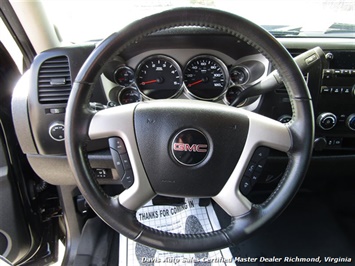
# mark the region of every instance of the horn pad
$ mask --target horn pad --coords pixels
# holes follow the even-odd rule
[[[150,182],[153,188],[157,194],[179,197],[212,197],[218,194],[228,179],[237,164],[245,144],[248,133],[249,119],[233,108],[213,103],[201,102],[192,104],[187,100],[167,101],[157,101],[139,104],[135,111],[134,118],[136,138],[143,164]]]

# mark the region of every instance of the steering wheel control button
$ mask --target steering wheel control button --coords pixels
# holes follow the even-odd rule
[[[245,173],[246,176],[250,177],[252,175],[256,168],[257,167],[257,163],[253,162],[249,163],[249,164]]]
[[[53,124],[52,124],[49,129],[49,134],[52,139],[56,141],[64,141],[64,128],[65,130],[64,123],[62,122],[57,122]]]
[[[127,170],[124,175],[122,179],[121,177],[121,182],[124,188],[126,188],[126,189],[132,186],[134,182],[134,178],[133,171],[131,170]]]
[[[317,123],[320,128],[324,130],[330,130],[335,127],[335,126],[337,122],[337,116],[332,113],[323,113],[319,115],[317,119]]]
[[[122,177],[123,176],[125,172],[121,158],[117,151],[111,148],[110,150],[111,152],[112,157],[114,164],[115,167],[120,177]]]
[[[128,155],[127,153],[119,155],[121,156],[121,159],[123,164],[123,168],[126,170],[131,169],[131,166]]]
[[[261,160],[263,160],[267,158],[269,154],[270,151],[269,148],[265,147],[258,147],[255,151],[253,155],[252,160],[258,162]]]
[[[266,160],[270,152],[269,148],[265,147],[258,147],[254,152],[254,153],[241,181],[240,185],[240,189],[241,193],[245,196],[250,193],[253,187],[257,182],[262,173],[263,170],[266,163]]]
[[[134,177],[133,172],[131,168],[131,165],[128,154],[127,154],[125,145],[122,139],[117,137],[113,137],[109,139],[109,144],[112,157],[116,171],[117,171],[122,183],[123,187],[127,189],[128,188],[132,185],[134,181]]]
[[[245,196],[249,194],[251,192],[252,186],[250,178],[246,176],[245,175],[242,179],[242,180],[240,184],[240,189],[241,193]]]
[[[126,150],[125,145],[122,139],[117,137],[113,137],[109,139],[109,144],[110,148],[114,149],[115,150],[120,154],[122,154],[126,153]]]
[[[250,179],[252,187],[253,186],[257,183],[257,182],[261,174],[261,172],[257,172],[256,170],[255,174],[254,172]]]
[[[262,160],[258,162],[256,166],[256,170],[254,171],[258,171],[261,172],[263,169],[266,162],[266,160]]]
[[[171,145],[172,153],[175,160],[179,163],[185,166],[194,166],[199,164],[203,162],[206,158],[208,154],[210,148],[208,142],[207,137],[200,131],[196,129],[186,129],[179,132],[174,138]]]

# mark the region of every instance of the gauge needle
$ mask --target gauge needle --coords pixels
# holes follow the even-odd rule
[[[199,80],[194,82],[187,85],[189,87],[191,87],[198,84],[203,82],[204,80],[205,79],[201,79]]]
[[[142,86],[149,84],[158,82],[158,79],[154,79],[156,80],[145,81],[140,83],[140,85],[144,85]]]

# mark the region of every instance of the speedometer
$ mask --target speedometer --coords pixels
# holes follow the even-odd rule
[[[136,75],[136,82],[139,89],[141,93],[150,99],[164,99],[171,98],[177,95],[181,90],[183,82],[181,70],[178,64],[171,58],[166,56],[160,55],[149,57],[144,60],[139,64]]]
[[[219,59],[213,56],[207,55],[202,55],[194,58],[189,61],[185,68],[184,73],[184,79],[185,85],[189,93],[193,96],[199,99],[209,100],[213,100],[221,96],[226,89],[228,84],[228,72],[226,67],[224,63]]]

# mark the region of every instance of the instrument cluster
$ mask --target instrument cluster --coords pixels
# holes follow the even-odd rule
[[[188,98],[210,101],[222,101],[226,104],[230,104],[238,94],[254,81],[264,75],[264,70],[251,79],[251,68],[253,68],[253,64],[239,65],[228,66],[219,58],[210,54],[197,55],[190,59],[182,69],[176,60],[169,56],[157,54],[149,56],[140,61],[135,70],[124,64],[115,67],[111,80],[117,85],[115,95],[110,99],[120,105],[146,100],[178,98],[183,95]],[[259,61],[254,61],[255,65]]]

